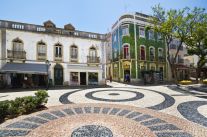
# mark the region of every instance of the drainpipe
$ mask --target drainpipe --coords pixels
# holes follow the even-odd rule
[[[134,15],[134,33],[135,47],[135,65],[136,69],[135,67],[136,70],[136,81],[138,77],[137,76],[138,72],[137,71],[138,71],[137,64],[138,66],[137,62],[138,64],[137,55],[137,37],[136,30],[136,26],[135,19],[136,21],[135,16],[135,12]]]

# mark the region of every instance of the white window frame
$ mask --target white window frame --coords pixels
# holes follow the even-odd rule
[[[139,27],[139,37],[145,38],[145,28],[143,27]],[[144,29],[144,35],[141,35],[140,31],[141,33],[140,29]]]
[[[123,25],[122,27],[121,25],[122,35],[123,36],[129,36],[129,25]],[[124,35],[123,30],[123,29],[127,29],[126,33]],[[124,30],[124,32],[125,32],[125,31]]]

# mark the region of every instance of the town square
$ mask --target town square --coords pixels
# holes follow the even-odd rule
[[[110,0],[65,1],[60,2],[54,1],[34,1],[26,2],[26,0],[19,1],[3,0],[0,16],[0,137],[122,137],[207,137],[207,13],[205,0],[195,1],[191,0],[179,2],[156,0],[137,1],[133,0],[127,1]],[[6,11],[10,4],[13,11]],[[14,5],[24,6],[23,8]]]

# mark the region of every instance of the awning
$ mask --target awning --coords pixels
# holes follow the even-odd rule
[[[8,63],[4,65],[0,70],[1,73],[17,73],[32,74],[45,74],[46,76],[47,72],[47,66],[46,64],[42,64],[26,63]]]

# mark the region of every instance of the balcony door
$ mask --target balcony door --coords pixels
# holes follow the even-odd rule
[[[61,65],[57,64],[54,68],[54,81],[55,85],[63,85],[63,67]]]

